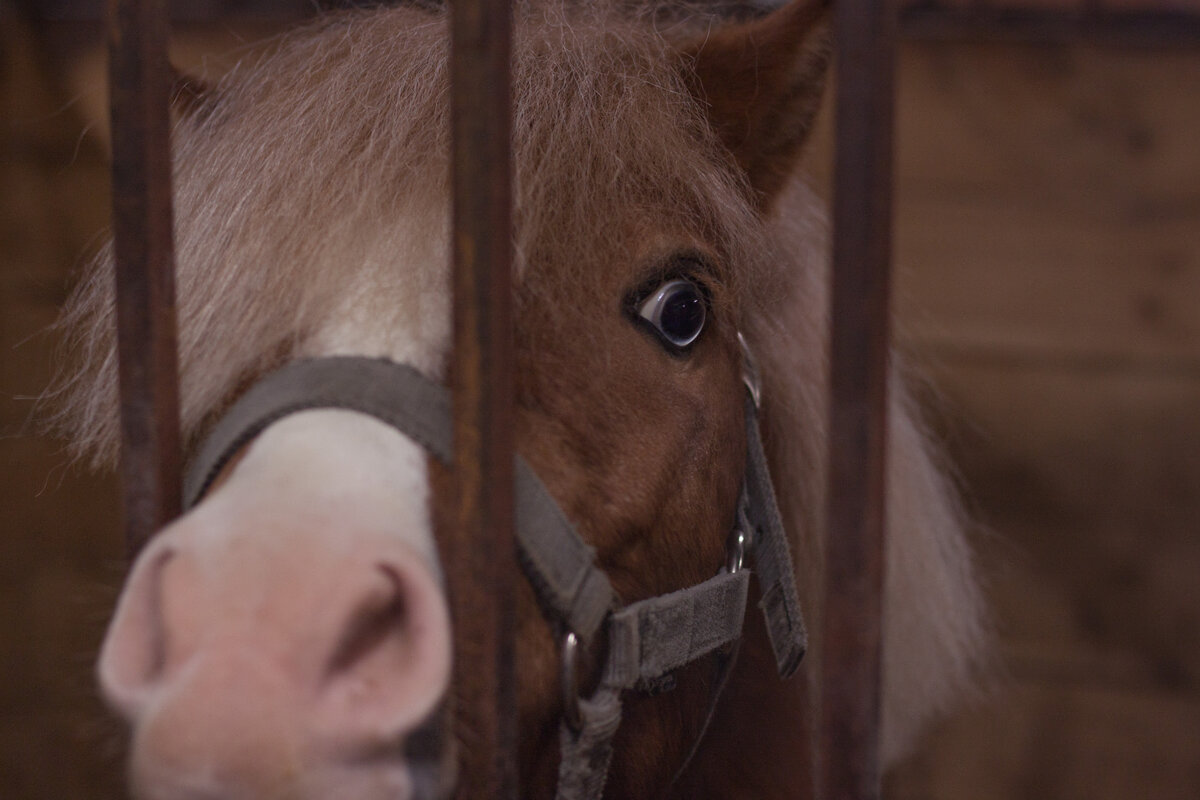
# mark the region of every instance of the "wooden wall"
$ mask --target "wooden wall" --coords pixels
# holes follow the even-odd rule
[[[84,123],[68,103],[74,92],[44,46],[4,6],[0,6],[0,397],[0,798],[120,798],[120,735],[95,698],[91,664],[122,572],[114,481],[67,470],[61,443],[34,435],[32,398],[44,390],[51,372],[51,339],[45,334],[66,294],[68,274],[107,222],[106,164],[98,147],[81,135]]]
[[[999,631],[999,670],[974,703],[939,726],[921,752],[888,782],[894,798],[1192,798],[1200,796],[1200,280],[1200,51],[922,42],[902,48],[899,107],[898,316],[905,347],[937,384],[925,392],[960,470],[967,499],[986,527],[980,541]],[[71,273],[104,224],[107,209],[105,165],[98,136],[80,133],[102,113],[94,35],[65,27],[33,31],[0,7],[0,479],[0,798],[99,798],[120,796],[121,736],[95,699],[89,668],[122,571],[113,482],[67,469],[60,444],[31,434],[29,401],[49,380],[52,341],[42,333],[65,295]],[[809,160],[817,185],[827,182],[828,129]],[[184,39],[193,54],[214,47],[206,35]]]
[[[1200,795],[1200,52],[1041,47],[926,44],[904,52],[899,111],[898,315],[910,347],[930,367],[943,399],[945,426],[970,499],[991,532],[984,547],[1001,638],[1002,672],[974,711],[949,722],[897,783],[897,796],[915,798],[1194,798]]]

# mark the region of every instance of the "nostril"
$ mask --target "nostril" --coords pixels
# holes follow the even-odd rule
[[[401,580],[394,570],[382,564],[378,569],[384,578],[384,584],[370,592],[353,609],[324,671],[326,681],[337,679],[339,675],[352,671],[357,664],[390,647],[400,649],[404,647],[405,610],[406,606]]]
[[[420,559],[408,559],[375,566],[368,585],[343,617],[324,666],[315,724],[341,746],[356,747],[403,733],[423,720],[437,704],[448,685],[450,662],[450,640],[449,617],[440,585]]]
[[[148,691],[161,680],[167,665],[167,633],[163,618],[163,576],[167,566],[177,556],[173,549],[162,547],[143,554],[122,594],[115,614],[104,641],[98,666],[99,680],[104,695],[117,710],[130,717],[134,716]]]

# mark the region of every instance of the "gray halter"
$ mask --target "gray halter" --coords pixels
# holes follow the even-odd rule
[[[584,542],[536,474],[518,454],[515,464],[516,535],[519,561],[541,603],[563,629],[564,718],[560,727],[561,759],[556,797],[560,800],[598,800],[602,795],[612,753],[612,741],[621,720],[621,692],[661,688],[673,670],[716,653],[717,676],[700,736],[705,732],[731,668],[742,630],[750,570],[742,569],[743,552],[751,551],[760,582],[762,608],[780,676],[789,677],[798,667],[807,643],[799,606],[790,552],[774,496],[757,422],[759,382],[743,341],[745,359],[747,463],[727,565],[712,578],[685,589],[622,605],[604,572],[595,565],[594,550]],[[368,414],[399,430],[445,464],[451,462],[452,436],[449,392],[410,367],[386,360],[357,357],[330,357],[295,362],[261,379],[220,419],[191,464],[184,485],[185,507],[194,506],[233,456],[271,424],[292,413],[319,408],[346,409]],[[575,685],[574,649],[577,642],[588,646],[604,628],[609,646],[597,688],[589,698],[578,697]],[[697,751],[698,738],[679,773]]]

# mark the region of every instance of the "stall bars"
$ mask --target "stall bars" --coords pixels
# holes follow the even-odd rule
[[[885,0],[838,0],[834,18],[838,47],[837,154],[834,203],[831,409],[827,584],[839,586],[826,603],[823,674],[838,677],[822,695],[816,759],[818,796],[826,800],[863,800],[879,797],[878,724],[889,293],[894,13]],[[452,7],[453,234],[455,309],[454,407],[456,530],[447,548],[457,653],[470,655],[457,662],[493,663],[496,670],[455,701],[461,730],[473,730],[478,738],[462,751],[459,798],[512,798],[516,791],[512,600],[516,560],[496,556],[513,550],[511,292],[496,288],[511,286],[509,115],[510,3],[506,0],[457,0]],[[170,183],[168,25],[163,0],[111,0],[109,18],[110,74],[113,140],[113,203],[122,430],[122,480],[127,545],[131,554],[180,512],[180,446]]]

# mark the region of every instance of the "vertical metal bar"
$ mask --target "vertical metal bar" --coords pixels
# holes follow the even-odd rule
[[[889,328],[889,263],[890,259],[894,37],[894,5],[886,0],[840,0],[835,5],[835,36],[837,51],[837,131],[833,239],[831,365],[830,467],[825,624],[818,788],[821,800],[855,800],[880,797],[878,730],[880,703],[881,602],[884,562],[885,458]]]
[[[447,558],[454,617],[456,726],[461,749],[459,798],[516,798],[513,596],[514,587],[512,398],[510,100],[509,66],[511,27],[509,0],[459,0],[451,4],[452,46],[451,85],[452,100],[454,304],[454,476],[457,522]]]
[[[158,529],[180,513],[180,447],[173,265],[169,119],[170,72],[166,47],[168,27],[164,0],[110,0],[108,22],[112,135],[112,209],[116,271],[119,380],[121,401],[123,498],[127,547],[132,554]]]

